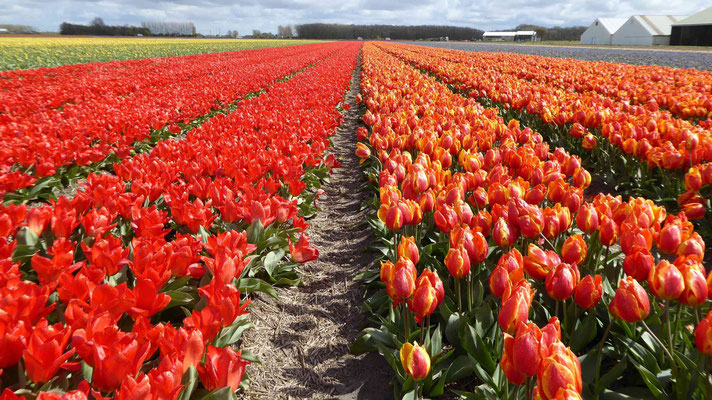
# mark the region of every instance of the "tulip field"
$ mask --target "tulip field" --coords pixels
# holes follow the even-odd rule
[[[253,315],[256,303],[291,290],[310,290],[324,297],[347,296],[362,315],[339,315],[327,305],[319,311],[331,320],[364,318],[348,349],[328,349],[337,358],[379,354],[391,383],[377,388],[385,399],[712,399],[712,273],[708,274],[705,241],[712,238],[712,72],[499,53],[472,53],[387,42],[331,42],[222,52],[209,46],[184,55],[0,71],[0,400],[205,399],[263,398],[250,393],[251,371],[289,364],[279,357],[259,358],[248,350],[276,343],[288,358],[286,339],[258,344],[248,332],[265,329]],[[347,283],[319,277],[317,287],[300,285],[328,245],[309,233],[339,241],[339,228],[320,226],[315,217],[325,204],[339,204],[338,213],[353,212],[341,203],[323,203],[319,196],[349,192],[370,238],[367,263],[355,267],[360,297],[338,291]],[[332,398],[350,393],[330,389],[304,397],[275,384],[267,398]],[[336,154],[346,142],[358,183],[330,179],[344,169]],[[299,350],[301,369],[308,369],[319,354]],[[287,307],[273,307],[283,320],[306,318]],[[353,247],[343,259],[358,264],[365,249]],[[346,114],[362,122],[345,130]]]
[[[394,369],[393,396],[399,398],[453,396],[468,399],[712,399],[709,358],[712,354],[712,327],[707,272],[703,264],[709,227],[704,218],[709,206],[709,168],[712,107],[712,76],[708,72],[555,59],[499,53],[470,53],[391,43],[369,43],[363,47],[362,101],[366,108],[357,149],[372,194],[370,224],[378,240],[372,249],[382,256],[381,265],[359,276],[370,290],[363,306],[373,323],[353,345],[354,353],[378,351]],[[616,193],[590,192],[591,179],[606,182]]]

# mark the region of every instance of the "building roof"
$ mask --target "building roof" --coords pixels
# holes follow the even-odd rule
[[[482,35],[485,36],[504,37],[512,36],[516,36],[517,33],[515,32],[486,32]]]
[[[629,18],[598,18],[597,20],[606,30],[612,34],[618,30]]]
[[[674,26],[683,25],[705,25],[712,24],[712,7],[703,10],[693,15],[683,19],[673,24]]]
[[[630,18],[636,19],[652,36],[666,36],[671,34],[671,30],[672,24],[677,22],[685,18],[685,16],[657,15],[635,15]]]
[[[488,37],[490,36],[495,37],[502,37],[519,36],[526,35],[531,36],[536,35],[536,31],[515,31],[517,32],[509,31],[487,31],[489,32],[484,32],[483,36]]]

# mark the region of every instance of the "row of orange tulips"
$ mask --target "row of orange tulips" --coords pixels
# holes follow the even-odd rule
[[[694,180],[704,169],[703,165],[712,158],[712,120],[702,121],[698,124],[676,118],[670,112],[658,109],[656,101],[650,99],[647,104],[636,105],[625,99],[612,99],[595,91],[585,90],[575,91],[573,87],[563,84],[568,80],[540,66],[541,60],[550,60],[555,71],[562,71],[567,64],[574,75],[588,76],[583,71],[590,65],[581,61],[545,59],[527,56],[516,58],[512,55],[489,54],[474,58],[467,53],[442,50],[413,51],[413,47],[388,45],[387,49],[416,66],[434,74],[443,81],[474,97],[493,101],[506,113],[546,133],[547,139],[583,157],[586,165],[625,193],[644,193],[656,199],[677,198],[678,207],[691,219],[702,219],[711,205],[707,186],[701,191],[692,190],[683,184],[683,170],[690,168],[687,179]],[[677,82],[703,97],[709,91],[708,72],[645,67],[656,71],[668,81]],[[629,76],[635,76],[636,67],[597,63],[596,68],[616,68],[618,74],[627,71]],[[704,237],[712,237],[712,232],[702,224]],[[610,77],[619,83],[618,75],[614,74]],[[641,76],[647,76],[644,67]],[[674,207],[674,201],[666,204]]]
[[[456,392],[464,398],[570,399],[621,396],[668,398],[702,398],[711,383],[703,364],[709,352],[709,323],[698,319],[710,307],[708,281],[702,263],[704,243],[684,214],[671,215],[648,199],[632,198],[627,201],[608,195],[584,196],[592,177],[577,158],[560,149],[551,150],[540,134],[511,121],[507,126],[494,109],[486,109],[393,56],[416,59],[421,48],[400,49],[400,45],[366,45],[363,50],[362,100],[367,108],[357,150],[376,195],[373,200],[374,215],[369,222],[382,241],[376,248],[385,255],[380,270],[364,273],[363,280],[379,290],[364,303],[377,327],[366,329],[353,351],[379,351],[394,368],[396,397],[441,396],[447,383],[474,376],[477,384],[473,392]]]
[[[251,326],[247,317],[248,293],[256,290],[275,294],[269,283],[296,283],[295,265],[318,257],[318,251],[309,244],[304,217],[313,212],[322,180],[337,161],[325,153],[341,117],[337,108],[349,83],[360,44],[326,45],[335,52],[312,68],[270,88],[268,92],[245,101],[231,114],[215,117],[180,140],[163,140],[152,151],[114,165],[116,175],[91,175],[73,199],[62,197],[46,207],[0,206],[0,213],[13,221],[0,232],[0,372],[0,399],[191,399],[230,399],[248,381],[243,379],[251,356],[235,349],[243,332]]]

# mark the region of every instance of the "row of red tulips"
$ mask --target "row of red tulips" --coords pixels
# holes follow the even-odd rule
[[[538,133],[519,127],[515,120],[505,125],[497,113],[455,93],[390,54],[418,58],[415,48],[405,56],[395,46],[387,45],[387,52],[370,43],[364,47],[362,98],[368,109],[363,119],[369,129],[360,129],[357,151],[378,194],[371,205],[378,211],[370,223],[382,240],[378,248],[387,259],[379,270],[364,274],[364,280],[381,289],[365,302],[379,328],[367,328],[353,351],[380,351],[396,370],[396,396],[443,395],[444,384],[474,375],[478,382],[473,393],[457,392],[464,398],[517,398],[564,399],[627,396],[650,398],[701,398],[711,383],[700,359],[710,354],[709,322],[699,322],[699,311],[708,309],[708,281],[701,263],[705,245],[684,214],[672,215],[648,200],[600,195],[588,200],[583,193],[591,178],[578,159],[559,148],[552,152]]]
[[[334,52],[337,47],[332,44],[299,46],[179,57],[66,66],[36,70],[2,72],[0,82],[0,183],[0,195],[41,183],[37,179],[64,173],[73,166],[86,166],[101,162],[112,154],[117,161],[129,157],[135,144],[149,139],[152,133],[165,128],[169,134],[181,133],[181,126],[213,110],[226,107],[247,94],[261,90],[278,79],[300,70]]]
[[[296,283],[295,265],[318,257],[318,251],[309,244],[304,217],[313,211],[320,185],[330,168],[338,165],[333,156],[326,156],[330,136],[342,120],[337,107],[351,78],[359,44],[324,45],[334,54],[287,81],[272,85],[265,94],[243,101],[235,112],[212,119],[180,140],[164,140],[150,152],[114,165],[116,175],[91,175],[73,199],[61,197],[50,205],[28,209],[24,206],[2,206],[0,212],[13,221],[0,232],[0,372],[2,399],[84,399],[88,398],[143,399],[234,398],[251,357],[233,349],[244,331],[250,327],[246,309],[251,291],[274,293],[267,282]]]

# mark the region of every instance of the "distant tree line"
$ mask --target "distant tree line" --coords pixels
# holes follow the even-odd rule
[[[580,40],[581,34],[588,28],[584,26],[561,27],[557,26],[550,28],[527,24],[521,24],[516,27],[515,30],[532,30],[537,32],[537,38],[544,40],[574,41]]]
[[[35,29],[31,26],[26,25],[10,24],[0,24],[0,29],[5,29],[10,33],[24,34],[35,33]]]
[[[389,38],[395,40],[413,40],[430,39],[447,37],[451,40],[474,40],[482,38],[483,31],[478,29],[464,27],[425,25],[410,26],[394,25],[352,25],[317,23],[301,24],[295,26],[296,33],[299,38],[314,39],[355,39],[359,38],[368,39],[378,39]]]
[[[140,34],[146,36],[151,34],[149,29],[144,27],[111,25],[106,25],[101,18],[97,17],[92,22],[90,25],[73,24],[67,22],[63,22],[60,26],[60,34],[65,35],[86,35],[109,36],[136,36]]]

